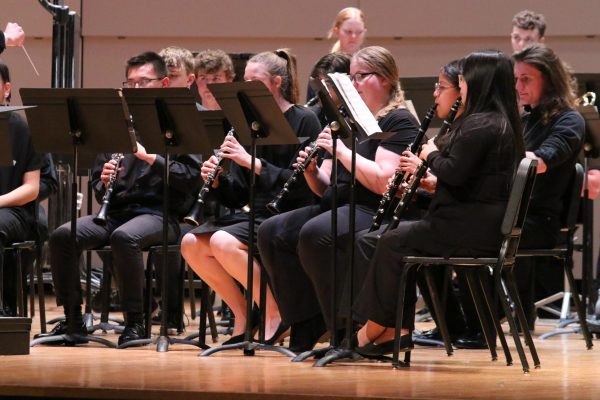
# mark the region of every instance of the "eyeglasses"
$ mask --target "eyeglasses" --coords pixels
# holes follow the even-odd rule
[[[436,82],[434,85],[434,91],[443,91],[447,89],[456,89],[456,87],[454,86],[446,86],[444,85],[440,82]]]
[[[364,72],[362,73],[357,73],[353,75],[350,75],[350,79],[351,81],[359,84],[361,83],[370,76],[373,75],[377,75],[377,73],[375,72]]]
[[[156,81],[164,79],[165,78],[143,78],[136,81],[126,81],[121,84],[125,88],[136,88],[134,87],[142,88],[147,87],[152,81]]]

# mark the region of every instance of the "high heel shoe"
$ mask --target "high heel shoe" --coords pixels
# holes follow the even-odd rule
[[[358,346],[358,341],[356,333],[353,338],[354,345],[354,350],[359,354],[363,356],[369,357],[373,357],[380,356],[388,354],[393,353],[394,349],[394,340],[384,342],[377,344],[370,342],[362,346]],[[400,347],[399,351],[402,352],[411,351],[414,347],[411,334],[407,334],[400,337]]]
[[[259,311],[257,308],[253,308],[251,319],[251,337],[253,337],[258,327],[259,322],[260,318]],[[243,333],[233,336],[232,336],[227,340],[222,343],[222,345],[227,345],[240,343],[244,342],[245,338],[245,330]]]
[[[266,340],[265,340],[264,344],[267,345],[274,345],[280,341],[280,339],[284,334],[290,327],[290,326],[282,321],[283,322],[280,322],[278,327],[272,337]]]

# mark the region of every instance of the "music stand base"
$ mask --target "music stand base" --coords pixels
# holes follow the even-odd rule
[[[344,360],[353,361],[361,360],[364,358],[353,350],[345,348],[332,348],[320,359],[316,361],[313,365],[315,367],[323,367],[330,363],[340,360]]]
[[[255,356],[255,350],[259,350],[274,351],[286,356],[290,357],[294,357],[297,355],[290,350],[281,346],[267,345],[256,342],[248,342],[247,341],[228,345],[223,345],[210,348],[199,354],[202,357],[209,356],[215,353],[226,350],[235,349],[243,349],[245,356]]]
[[[123,345],[118,346],[119,349],[124,349],[130,347],[134,347],[145,346],[151,344],[156,344],[157,348],[156,352],[168,352],[169,345],[180,344],[185,344],[193,346],[204,349],[208,348],[208,346],[193,340],[172,338],[168,336],[161,336],[163,335],[152,338],[148,338],[132,340],[122,344]]]
[[[307,359],[312,357],[316,359],[318,359],[322,358],[330,351],[334,349],[333,345],[328,347],[306,351],[298,355],[291,360],[293,362],[301,362]]]
[[[67,346],[74,346],[80,344],[86,344],[89,342],[93,342],[98,343],[107,347],[114,348],[118,348],[116,344],[105,339],[92,336],[84,336],[76,334],[66,334],[62,335],[49,336],[35,339],[29,343],[31,348],[39,344],[49,344],[54,343],[56,344],[63,343]]]

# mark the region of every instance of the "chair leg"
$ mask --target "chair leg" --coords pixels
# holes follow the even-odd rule
[[[186,265],[185,267],[185,260],[180,256],[179,271],[179,278],[178,283],[179,281],[178,302],[178,333],[182,333],[185,329],[184,322],[184,313],[185,315],[184,300],[185,274]]]
[[[535,368],[540,368],[541,364],[538,356],[537,351],[530,332],[526,323],[526,319],[523,308],[518,295],[518,290],[514,276],[512,268],[507,271],[507,280],[509,287],[509,291],[511,294],[511,298],[515,306],[518,319],[521,326],[523,330],[524,338],[533,359]]]
[[[499,295],[500,302],[502,306],[508,322],[510,329],[522,366],[524,372],[529,373],[529,366],[519,335],[515,320],[513,317],[511,309],[507,299],[509,293],[505,292],[505,287],[503,286],[500,274],[494,272],[494,281],[495,289]]]
[[[188,283],[188,287],[190,302],[190,309],[191,319],[195,321],[196,315],[196,302],[194,286],[194,274],[192,270],[188,265],[187,267]]]
[[[29,286],[30,314],[31,318],[35,318],[35,285],[34,264],[32,263],[28,263],[28,270],[27,274],[29,277]],[[35,251],[35,247],[34,249],[28,251]]]
[[[37,283],[39,309],[40,327],[41,333],[47,333],[46,326],[45,299],[45,291],[43,279],[43,262],[44,258],[43,256],[44,252],[43,248],[43,244],[40,244],[37,251],[36,263]]]
[[[485,339],[493,361],[497,360],[496,344],[494,336],[491,331],[490,328],[487,314],[483,310],[482,304],[483,304],[482,296],[478,282],[473,274],[477,271],[470,270],[466,272],[467,282],[475,307]]]
[[[23,277],[22,264],[21,249],[15,249],[16,263],[17,290],[17,307],[18,311],[17,314],[20,318],[25,316],[25,310],[26,298],[24,299]]]
[[[207,315],[208,315],[209,326],[213,343],[216,343],[218,340],[218,331],[213,310],[212,308],[214,296],[211,293],[210,287],[204,282],[202,282],[203,287],[206,292],[206,302],[203,297],[202,301],[206,306]]]
[[[592,349],[593,345],[592,341],[592,337],[588,327],[586,313],[583,306],[578,293],[575,283],[572,270],[572,260],[570,261],[565,260],[564,267],[570,289],[578,316],[581,329],[583,335],[585,340],[587,349]]]
[[[153,264],[154,251],[149,251],[147,259],[146,270],[146,303],[145,328],[146,338],[151,339],[152,317],[152,311],[153,289],[153,282],[152,275],[154,262]],[[162,311],[165,312],[165,310]]]
[[[406,352],[404,362],[400,363],[399,359],[400,341],[403,318],[403,312],[407,280],[408,274],[411,268],[416,267],[414,264],[408,264],[404,266],[399,284],[398,292],[397,305],[396,320],[394,342],[394,348],[392,362],[393,368],[410,367],[410,351]]]
[[[487,307],[487,309],[494,325],[496,332],[501,343],[502,348],[505,355],[506,362],[508,366],[513,365],[513,360],[503,330],[501,326],[500,319],[496,310],[496,304],[497,304],[495,296],[492,296],[487,287],[486,283],[480,275],[478,281],[479,286]]]
[[[425,278],[430,294],[433,305],[435,315],[436,315],[438,327],[440,330],[448,356],[452,356],[453,352],[450,336],[447,325],[445,317],[445,313],[442,307],[435,283],[430,269],[427,265],[424,269]]]

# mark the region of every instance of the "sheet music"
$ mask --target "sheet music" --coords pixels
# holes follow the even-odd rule
[[[340,73],[330,73],[328,75],[331,79],[341,97],[342,100],[352,118],[359,126],[361,131],[368,136],[381,132],[381,129],[373,115],[366,105],[353,85],[348,75]]]

